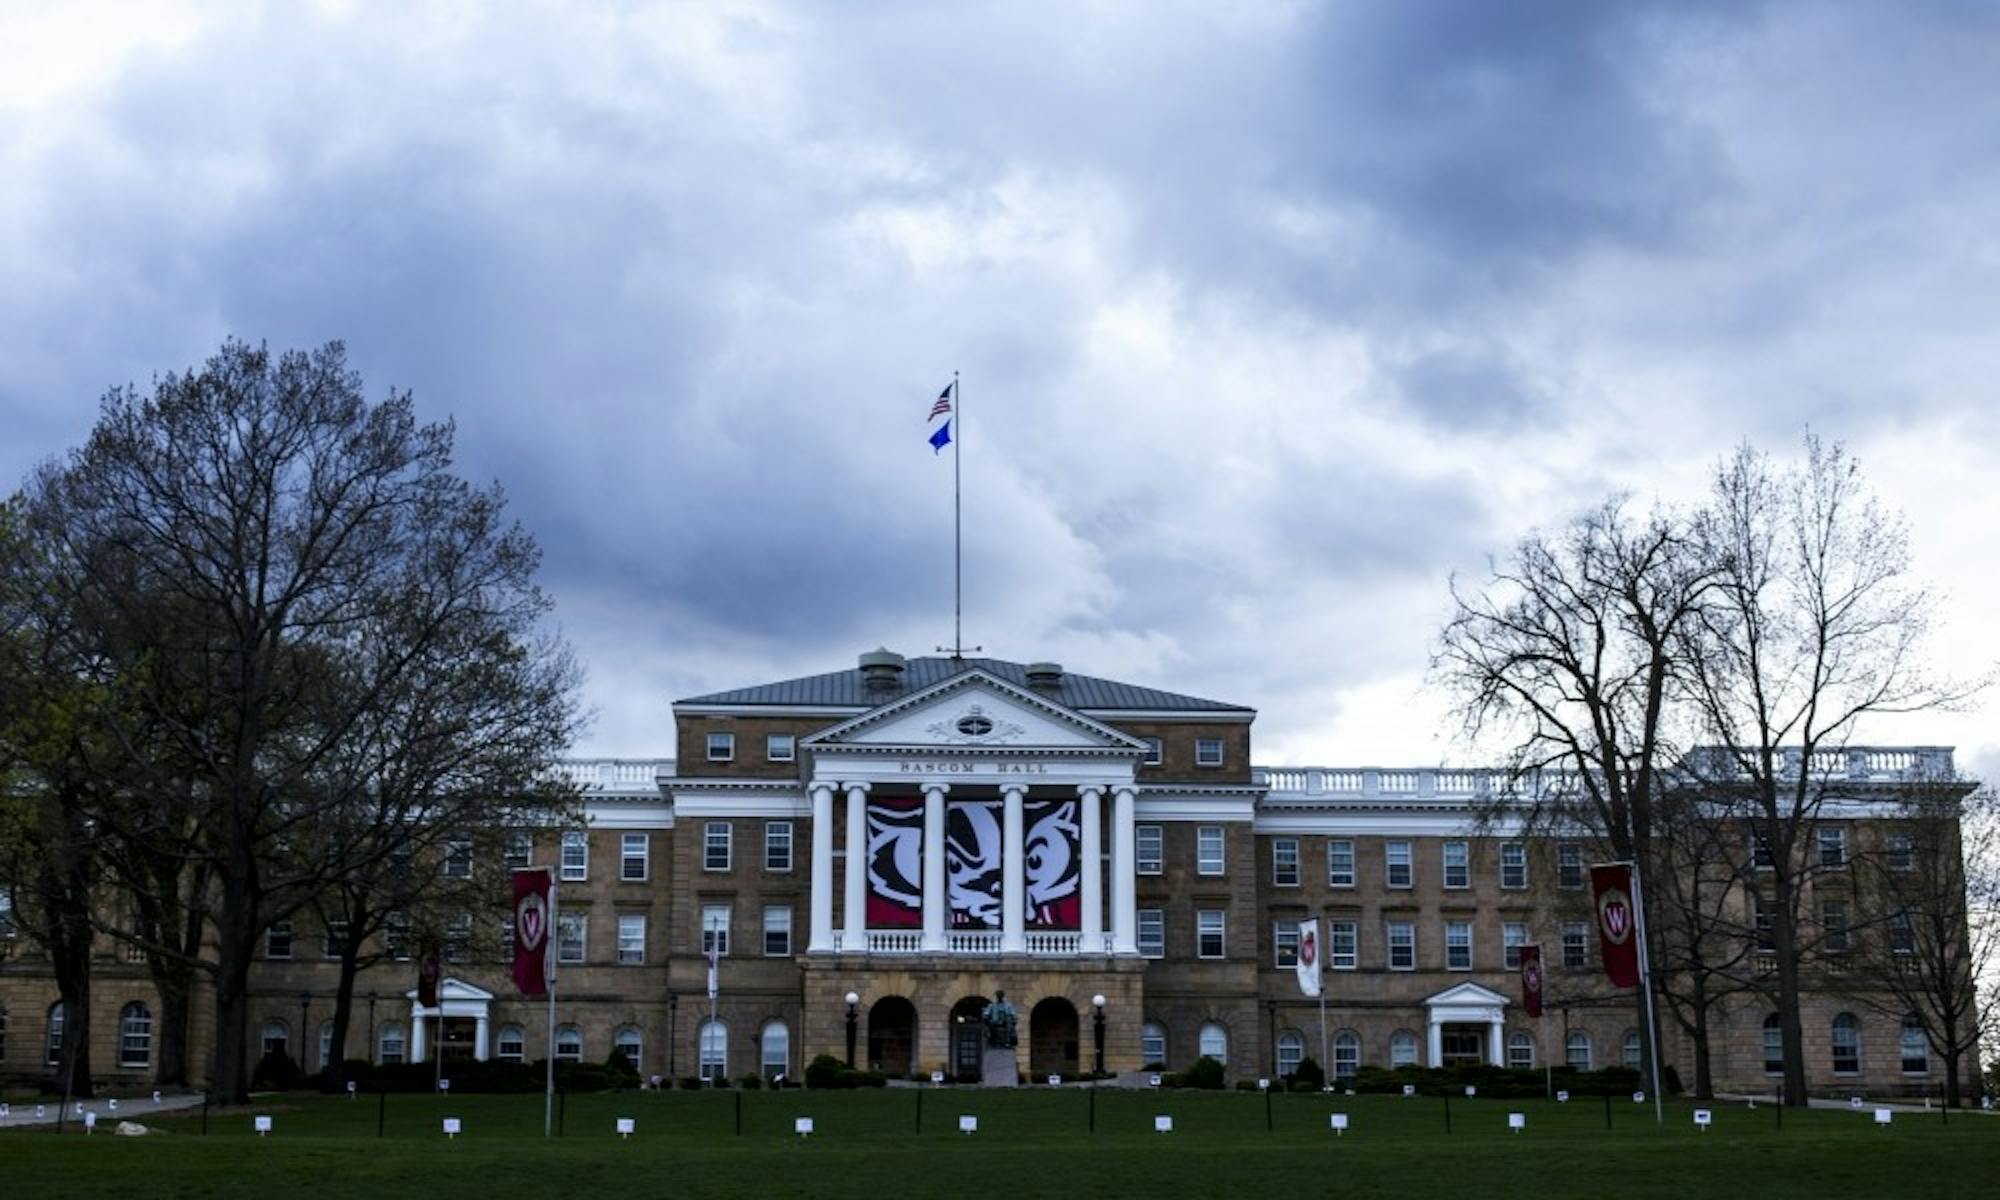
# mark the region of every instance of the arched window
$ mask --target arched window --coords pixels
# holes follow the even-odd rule
[[[120,1018],[120,1041],[119,1064],[122,1069],[143,1069],[149,1065],[152,1030],[152,1019],[149,1008],[142,1002],[132,1001],[122,1008]]]
[[[1198,1049],[1201,1056],[1211,1058],[1226,1065],[1228,1057],[1228,1034],[1226,1028],[1218,1023],[1210,1022],[1202,1025],[1199,1034]]]
[[[622,1055],[631,1069],[636,1072],[643,1073],[642,1062],[643,1041],[641,1032],[637,1027],[627,1026],[618,1030],[614,1037],[614,1051]]]
[[[1140,1053],[1143,1068],[1150,1070],[1164,1070],[1168,1061],[1168,1040],[1165,1026],[1157,1022],[1146,1022],[1142,1027]]]
[[[760,1071],[768,1079],[784,1074],[789,1076],[789,1029],[783,1021],[771,1020],[764,1025],[761,1036]]]
[[[1419,1064],[1418,1043],[1417,1034],[1409,1030],[1398,1030],[1390,1037],[1390,1067],[1395,1068],[1414,1066]]]
[[[579,1027],[573,1025],[558,1026],[556,1034],[555,1057],[558,1061],[580,1062],[582,1058],[583,1042]]]
[[[379,1028],[377,1036],[377,1061],[383,1065],[400,1064],[406,1061],[406,1034],[403,1025],[397,1022],[386,1022]]]
[[[495,1053],[497,1058],[505,1061],[520,1062],[525,1059],[525,1038],[523,1028],[517,1025],[502,1026],[498,1033]]]
[[[1625,1032],[1622,1042],[1622,1062],[1625,1067],[1636,1070],[1641,1069],[1642,1060],[1640,1036],[1636,1029],[1630,1029]]]
[[[1507,1046],[1507,1066],[1516,1069],[1531,1069],[1534,1065],[1534,1047],[1532,1038],[1528,1033],[1518,1031],[1509,1035]]]
[[[263,1025],[261,1039],[262,1053],[267,1055],[274,1052],[289,1054],[289,1027],[282,1019],[271,1018]]]
[[[1335,1036],[1332,1043],[1333,1077],[1340,1081],[1351,1081],[1357,1075],[1360,1063],[1361,1041],[1358,1033],[1352,1030],[1341,1030]]]
[[[1592,1069],[1592,1045],[1590,1036],[1585,1031],[1572,1031],[1566,1039],[1566,1063],[1570,1068],[1586,1071]]]
[[[698,1038],[699,1060],[698,1072],[702,1079],[727,1077],[727,1028],[718,1020],[706,1020],[700,1025]]]
[[[1859,1023],[1851,1013],[1840,1013],[1832,1021],[1831,1036],[1832,1067],[1835,1074],[1858,1074],[1860,1070],[1861,1045]]]
[[[1928,1074],[1928,1041],[1921,1021],[1916,1014],[1910,1014],[1903,1020],[1899,1034],[1899,1046],[1902,1072],[1912,1074]]]
[[[1763,1066],[1766,1074],[1781,1075],[1784,1069],[1782,1018],[1774,1011],[1766,1017],[1762,1026]]]
[[[1297,1030],[1287,1029],[1278,1034],[1276,1046],[1276,1074],[1282,1080],[1295,1074],[1304,1056],[1304,1038]]]
[[[333,1047],[333,1038],[334,1028],[332,1020],[328,1020],[322,1023],[319,1029],[318,1049],[320,1069],[324,1070],[332,1065],[334,1052]]]
[[[46,1015],[45,1054],[47,1067],[56,1067],[60,1064],[66,1020],[63,1002],[59,1000],[50,1005]]]

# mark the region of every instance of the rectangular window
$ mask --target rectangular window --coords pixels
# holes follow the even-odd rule
[[[1565,922],[1562,927],[1562,965],[1567,969],[1582,969],[1588,965],[1588,924],[1584,922]]]
[[[1747,855],[1750,867],[1757,870],[1769,870],[1774,866],[1770,844],[1763,831],[1752,824],[1747,831]]]
[[[1443,886],[1449,889],[1461,889],[1470,887],[1469,858],[1469,843],[1461,841],[1446,841],[1442,846]]]
[[[1196,767],[1221,767],[1224,763],[1224,754],[1222,739],[1197,738],[1196,743]]]
[[[1567,889],[1581,889],[1584,885],[1584,867],[1582,846],[1577,843],[1566,842],[1558,845],[1558,886]]]
[[[1274,838],[1272,842],[1273,876],[1273,886],[1297,887],[1300,883],[1300,856],[1299,843],[1296,838]]]
[[[793,826],[790,821],[768,821],[765,828],[765,870],[772,872],[789,872],[792,868]]]
[[[1413,860],[1411,843],[1407,841],[1390,841],[1385,843],[1385,875],[1386,885],[1391,888],[1413,888]]]
[[[766,906],[763,910],[763,954],[768,957],[789,957],[791,953],[791,908],[787,906]]]
[[[706,757],[708,762],[733,762],[735,740],[733,732],[710,732],[706,739]]]
[[[646,959],[646,916],[638,914],[620,914],[617,919],[618,942],[617,959],[620,964],[635,965],[644,963]]]
[[[1888,926],[1888,944],[1892,953],[1900,955],[1914,954],[1916,950],[1916,930],[1912,914],[1906,909],[1901,909],[1890,915]]]
[[[455,963],[463,961],[470,951],[473,931],[473,917],[468,913],[454,915],[446,926],[444,941],[444,954],[446,961]]]
[[[1850,948],[1849,935],[1848,907],[1845,900],[1828,899],[1821,902],[1820,911],[1823,934],[1822,946],[1826,952],[1836,954],[1844,953]]]
[[[1199,910],[1197,914],[1197,957],[1211,959],[1225,957],[1225,914],[1223,910]]]
[[[1197,867],[1199,875],[1218,876],[1224,874],[1224,836],[1222,826],[1200,826],[1197,832]]]
[[[271,924],[266,931],[266,958],[271,959],[289,959],[292,955],[292,927],[290,921],[278,921]]]
[[[1299,924],[1297,920],[1280,919],[1273,924],[1273,939],[1275,954],[1275,966],[1281,968],[1293,968],[1297,966],[1300,940],[1299,935]]]
[[[1135,869],[1138,874],[1157,875],[1163,873],[1163,827],[1158,825],[1136,825],[1135,830]]]
[[[1509,922],[1503,924],[1502,930],[1503,940],[1503,967],[1508,970],[1520,970],[1520,948],[1528,942],[1528,928],[1525,922]]]
[[[1501,887],[1507,889],[1525,889],[1528,885],[1528,859],[1526,843],[1508,842],[1501,845]]]
[[[704,824],[704,869],[710,871],[729,871],[731,864],[732,825],[726,821],[712,821]]]
[[[770,762],[795,762],[796,752],[795,734],[769,734],[767,738],[766,758]]]
[[[1330,921],[1328,927],[1328,964],[1332,969],[1351,970],[1358,968],[1358,924],[1352,920]]]
[[[323,940],[322,957],[326,959],[339,959],[345,947],[350,926],[348,921],[335,919],[327,922]]]
[[[1819,867],[1823,869],[1840,869],[1845,867],[1847,859],[1846,848],[1846,831],[1844,827],[1823,825],[1816,828]]]
[[[523,869],[532,865],[532,835],[526,830],[512,830],[507,833],[504,854],[504,864],[509,869]]]
[[[1165,926],[1163,909],[1139,909],[1136,914],[1137,920],[1136,936],[1138,952],[1144,957],[1161,958],[1165,955]]]
[[[558,961],[565,963],[581,963],[585,961],[587,946],[587,926],[586,915],[579,913],[564,913],[558,917]]]
[[[1773,902],[1763,896],[1755,896],[1753,899],[1754,911],[1755,947],[1759,953],[1769,954],[1774,952],[1773,924],[1774,920]]]
[[[1391,921],[1386,924],[1387,942],[1387,965],[1390,970],[1414,970],[1416,963],[1415,923],[1407,921]]]
[[[561,842],[561,880],[571,882],[587,880],[588,854],[587,834],[580,830],[563,831]]]
[[[448,878],[470,878],[472,871],[472,857],[473,849],[472,838],[466,834],[452,834],[446,839],[443,863],[443,875]]]
[[[1471,922],[1445,922],[1446,968],[1452,970],[1470,970],[1473,964],[1472,927]]]
[[[1906,871],[1913,868],[1913,845],[1911,835],[1906,832],[1893,832],[1886,835],[1885,842],[1885,864],[1889,870]]]
[[[645,833],[628,833],[621,834],[621,866],[620,877],[622,881],[643,882],[648,878],[649,858],[649,835]]]
[[[731,910],[729,904],[711,904],[702,906],[702,951],[705,955],[712,950],[720,957],[729,955],[729,941]]]
[[[1337,840],[1328,842],[1328,883],[1329,887],[1348,888],[1355,886],[1355,863],[1354,842],[1347,840]]]
[[[384,921],[383,936],[384,951],[391,958],[400,961],[406,961],[409,957],[409,919],[407,913],[397,911],[387,914]]]
[[[1145,754],[1141,761],[1142,765],[1153,766],[1161,765],[1164,760],[1163,740],[1158,737],[1144,737],[1140,739],[1146,746]]]

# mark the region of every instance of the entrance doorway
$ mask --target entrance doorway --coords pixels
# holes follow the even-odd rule
[[[955,1080],[962,1083],[979,1083],[983,1077],[984,1029],[982,1018],[989,1001],[985,997],[972,996],[961,999],[953,1007],[949,1017],[951,1054],[950,1071]]]
[[[473,1060],[475,1056],[477,1023],[476,1018],[447,1016],[442,1019],[442,1029],[440,1035],[440,1055],[445,1062]]]
[[[1076,1009],[1066,998],[1048,997],[1036,1004],[1030,1013],[1030,1078],[1038,1082],[1052,1074],[1075,1075],[1078,1070],[1079,1021]]]
[[[1459,1063],[1477,1065],[1486,1061],[1483,1053],[1484,1031],[1480,1025],[1446,1023],[1442,1027],[1440,1033],[1442,1065],[1448,1066]]]
[[[914,1069],[913,1059],[916,1039],[916,1011],[910,1000],[900,996],[890,996],[875,1002],[869,1010],[867,1021],[867,1067],[895,1078],[908,1076]]]

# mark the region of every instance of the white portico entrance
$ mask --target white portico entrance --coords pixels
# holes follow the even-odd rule
[[[411,1006],[411,1062],[425,1062],[430,1051],[431,1034],[435,1019],[441,1015],[445,1055],[448,1059],[468,1057],[483,1062],[490,1056],[490,1009],[494,994],[452,976],[440,980],[438,991],[439,1004],[435,1008],[421,1005],[414,989],[406,993]]]
[[[1435,994],[1425,1000],[1428,1018],[1428,1065],[1434,1068],[1444,1066],[1451,1061],[1484,1061],[1494,1066],[1505,1066],[1504,1012],[1508,1001],[1503,995],[1469,981]]]
[[[809,954],[1136,955],[1135,772],[1145,744],[1035,693],[976,669],[800,741],[813,760],[808,789],[812,826]],[[835,838],[844,840],[839,914],[835,914]],[[1111,849],[1108,892],[1103,852],[1108,823]],[[836,799],[845,807],[843,824],[835,828]]]

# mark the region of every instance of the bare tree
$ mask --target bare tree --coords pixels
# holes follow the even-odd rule
[[[535,667],[555,655],[557,688],[537,694],[555,708],[521,716],[548,731],[542,750],[565,741],[575,721],[567,685],[574,679],[558,644],[535,635],[550,606],[531,580],[539,557],[531,538],[502,519],[498,490],[477,490],[450,472],[451,426],[417,424],[407,393],[368,405],[339,345],[279,356],[231,341],[199,371],[163,377],[146,397],[122,388],[108,394],[89,442],[66,460],[38,471],[27,490],[26,523],[36,544],[52,548],[41,587],[90,621],[78,656],[125,699],[103,715],[121,735],[134,787],[189,803],[188,861],[208,872],[216,1012],[212,1085],[228,1101],[247,1097],[248,972],[261,933],[306,905],[351,863],[318,840],[327,814],[353,811],[377,781],[343,768],[343,750],[385,705],[444,706],[465,703],[467,680],[447,675],[452,687],[425,692],[426,663],[474,650],[482,684],[500,689],[545,674]],[[500,796],[531,791],[533,776],[487,783]]]
[[[1553,830],[1586,830],[1617,856],[1638,863],[1651,879],[1663,775],[1680,754],[1668,722],[1685,626],[1693,620],[1713,575],[1696,553],[1688,521],[1663,509],[1635,519],[1616,498],[1572,523],[1557,536],[1529,535],[1476,593],[1453,586],[1454,614],[1443,632],[1432,670],[1454,692],[1466,735],[1474,742],[1497,739],[1509,748],[1512,785],[1485,816]],[[1647,1039],[1657,1038],[1641,997],[1639,1025]]]
[[[1896,816],[1886,823],[1880,843],[1856,858],[1860,892],[1878,916],[1858,952],[1852,994],[1859,1002],[1900,1021],[1915,1019],[1929,1047],[1945,1064],[1944,1103],[1958,1107],[1964,1078],[1977,1075],[1978,1049],[2000,1020],[1991,995],[1982,995],[1978,987],[2000,963],[2000,799],[1989,787],[1968,794],[1969,785],[1941,782],[1911,787]]]
[[[1699,520],[1700,557],[1716,574],[1695,621],[1681,625],[1690,699],[1698,714],[1705,751],[1688,759],[1710,802],[1730,807],[1747,823],[1758,846],[1784,1052],[1784,1089],[1787,1103],[1804,1105],[1806,1088],[1799,1000],[1804,945],[1800,907],[1816,858],[1809,843],[1823,803],[1847,792],[1847,745],[1865,718],[1947,705],[1971,689],[1930,678],[1918,653],[1930,625],[1929,594],[1909,582],[1907,540],[1902,519],[1883,510],[1866,490],[1857,466],[1840,447],[1807,436],[1803,465],[1781,471],[1747,445],[1718,467],[1711,506]]]

